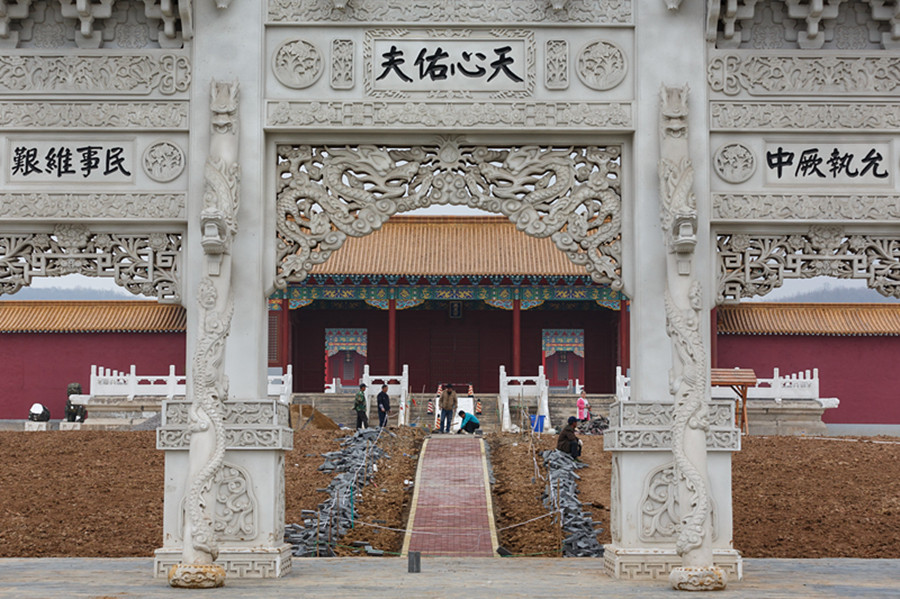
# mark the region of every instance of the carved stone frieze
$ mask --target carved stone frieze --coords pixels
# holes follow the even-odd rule
[[[289,420],[288,407],[284,404],[278,403],[273,400],[243,401],[230,400],[223,404],[223,420],[226,426],[261,425],[265,426],[276,425],[285,427],[289,426]],[[168,428],[186,427],[188,423],[190,402],[183,400],[165,401],[163,410],[165,415],[164,427]]]
[[[18,55],[0,54],[0,93],[21,94],[49,93],[74,94],[137,94],[146,95],[155,91],[166,96],[186,92],[189,88],[192,74],[190,58],[185,54],[166,53],[162,54],[145,53],[141,54],[107,55]]]
[[[827,220],[895,221],[900,218],[900,195],[893,194],[877,195],[855,194],[766,194],[758,193],[736,194],[712,193],[713,220],[796,220],[800,219]]]
[[[580,79],[589,88],[601,91],[612,89],[620,84],[625,77],[627,70],[625,54],[616,44],[605,40],[597,40],[586,45],[579,53],[576,59],[576,69]]]
[[[339,22],[347,24],[392,23],[420,23],[424,22],[481,25],[488,23],[532,24],[561,23],[614,24],[627,24],[632,22],[632,0],[620,0],[612,2],[598,2],[591,0],[569,0],[564,7],[556,11],[547,0],[495,0],[488,2],[481,0],[457,0],[453,2],[421,2],[406,0],[387,2],[380,0],[351,0],[344,9],[337,9],[331,1],[299,2],[295,0],[268,0],[268,20],[275,23],[300,23]]]
[[[466,145],[458,138],[444,138],[435,146],[392,147],[374,146],[340,147],[278,146],[277,233],[277,287],[305,279],[313,265],[322,263],[343,244],[348,236],[361,237],[377,229],[394,214],[433,204],[463,205],[505,215],[523,232],[534,237],[548,237],[576,264],[583,266],[595,281],[621,288],[621,150],[618,146],[561,148],[532,146],[498,148]]]
[[[142,129],[188,130],[189,102],[52,102],[31,101],[27,102],[0,102],[0,128],[9,130],[18,129],[37,130],[44,129],[67,129],[76,130],[98,128],[109,130],[122,129],[134,130]]]
[[[120,192],[98,193],[48,192],[8,192],[0,194],[0,218],[23,218],[46,219],[84,218],[175,219],[185,219],[186,193],[126,193]]]
[[[748,180],[756,170],[756,160],[752,151],[746,146],[740,143],[728,143],[717,149],[713,157],[714,170],[721,179],[729,183],[737,184]]]
[[[324,69],[324,58],[322,54],[314,44],[306,40],[298,39],[284,41],[276,50],[272,62],[272,66],[275,77],[285,86],[294,89],[303,89],[311,86],[318,80]]]
[[[341,90],[352,89],[354,85],[354,51],[355,45],[353,39],[333,39],[331,46],[331,85],[332,89]]]
[[[510,127],[585,130],[602,129],[624,131],[633,129],[633,112],[631,103],[625,102],[457,102],[410,102],[395,101],[339,102],[294,102],[278,101],[268,103],[267,127],[271,129],[339,128],[378,127],[407,128],[449,128],[506,129]]]
[[[900,128],[900,103],[813,103],[807,102],[785,103],[737,102],[710,102],[710,129],[719,131],[778,130],[823,130],[832,131],[836,130],[895,131]]]
[[[545,45],[545,62],[544,66],[545,80],[545,88],[553,90],[563,90],[568,88],[569,84],[569,73],[568,62],[569,56],[567,40],[548,40]]]
[[[149,145],[144,152],[142,158],[142,168],[149,178],[159,182],[166,182],[174,180],[184,171],[186,164],[186,157],[183,151],[175,142],[164,140]]]
[[[28,285],[34,276],[59,276],[74,273],[95,277],[113,277],[116,283],[137,295],[156,296],[161,302],[179,302],[181,295],[178,267],[182,237],[182,233],[150,233],[144,235],[97,233],[80,224],[58,224],[51,233],[3,234],[0,238],[0,293],[13,293]]]
[[[640,450],[644,451],[669,450],[672,442],[673,404],[669,402],[638,402],[629,400],[614,403],[610,408],[610,427],[604,438],[604,448],[611,450]],[[734,424],[734,402],[726,400],[716,400],[708,402],[708,414],[709,432],[707,436],[707,446],[708,450],[733,451],[740,449],[740,435]]]
[[[895,96],[900,85],[900,56],[892,53],[878,56],[868,54],[818,55],[804,53],[786,54],[746,54],[723,52],[716,52],[710,56],[707,77],[711,91],[733,96],[743,92],[752,96],[773,95],[830,95]]]
[[[869,286],[885,296],[900,297],[900,238],[887,236],[847,234],[840,225],[814,225],[802,232],[777,235],[758,235],[720,231],[717,236],[719,275],[717,302],[722,303],[765,294],[782,285],[785,278],[812,278],[818,276],[828,276],[844,279],[864,279]]]

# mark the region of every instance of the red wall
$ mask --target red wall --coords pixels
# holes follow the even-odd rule
[[[512,375],[512,312],[499,310],[466,310],[464,303],[462,319],[451,319],[447,310],[402,310],[397,312],[398,365],[408,364],[410,368],[410,383],[414,393],[433,392],[439,382],[474,383],[476,393],[496,393],[499,389],[499,365],[504,364]],[[324,329],[340,327],[368,329],[368,363],[373,374],[387,374],[387,310],[292,310],[292,338],[295,391],[321,392],[324,384]],[[585,328],[585,382],[589,393],[614,393],[617,349],[617,312],[602,310],[564,312],[556,311],[529,310],[521,312],[522,340],[522,374],[536,374],[541,362],[542,328]]]
[[[900,355],[900,337],[876,336],[869,337],[803,336],[766,336],[718,335],[718,368],[744,367],[754,369],[758,377],[771,378],[774,367],[778,367],[782,375],[818,368],[820,381],[820,397],[837,397],[840,401],[840,408],[825,410],[823,418],[824,422],[867,424],[900,424],[900,401],[897,397],[897,359]]]
[[[21,333],[0,335],[0,359],[3,375],[0,379],[0,419],[26,419],[31,403],[41,403],[48,407],[52,419],[63,419],[67,385],[72,382],[81,383],[84,394],[89,392],[90,368],[92,364],[127,372],[133,363],[139,375],[163,375],[168,373],[170,364],[175,365],[177,375],[185,374],[185,333],[124,333],[36,334]]]

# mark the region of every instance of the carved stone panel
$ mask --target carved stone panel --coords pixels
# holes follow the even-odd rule
[[[189,88],[192,74],[190,58],[185,54],[166,53],[162,54],[88,55],[5,55],[0,52],[0,93],[13,94],[118,94],[148,95],[153,92],[168,95],[186,92]]]
[[[324,69],[324,58],[322,54],[314,44],[308,41],[300,39],[284,41],[276,50],[272,60],[272,66],[275,77],[285,86],[294,89],[303,89],[311,86],[319,79]]]
[[[342,246],[348,236],[364,236],[379,228],[391,215],[433,204],[464,205],[508,216],[522,232],[535,237],[548,237],[575,263],[583,266],[595,281],[621,288],[621,151],[618,146],[557,148],[537,146],[497,147],[467,145],[459,138],[443,138],[438,145],[405,147],[364,146],[344,147],[278,146],[277,232],[278,236],[276,286],[305,279],[313,265],[321,263]]]
[[[544,66],[545,76],[545,88],[553,90],[563,90],[568,88],[569,84],[569,75],[568,60],[569,56],[568,47],[568,42],[565,40],[548,40],[545,45],[545,62]]]
[[[625,53],[614,43],[604,40],[598,40],[588,44],[580,51],[576,60],[576,69],[582,82],[589,88],[601,91],[612,89],[622,82],[627,72]]]
[[[710,126],[712,130],[724,131],[777,130],[828,131],[845,130],[884,131],[893,132],[900,128],[900,103],[844,102],[827,103],[822,102],[710,102]]]
[[[352,89],[354,85],[354,59],[355,45],[353,39],[333,39],[331,46],[331,86],[333,89],[340,90]]]
[[[35,219],[64,219],[75,218],[86,219],[121,218],[136,219],[185,219],[186,193],[116,192],[101,193],[83,192],[71,192],[16,192],[0,193],[0,218]]]
[[[668,542],[674,543],[681,524],[683,507],[679,503],[678,480],[673,461],[654,470],[646,477],[640,503],[640,519],[639,536],[642,541],[651,543]],[[715,504],[711,496],[711,527],[713,540],[717,539],[718,533]]]
[[[865,194],[777,193],[717,193],[712,195],[713,213],[713,220],[781,220],[790,221],[806,219],[815,220],[845,220],[894,221],[900,219],[900,195],[894,194],[869,195]]]
[[[203,489],[203,494],[210,508],[213,529],[220,541],[249,541],[255,539],[258,533],[259,506],[253,490],[251,474],[244,468],[231,463],[225,462]],[[179,523],[177,529],[177,537],[181,539],[185,510],[183,506],[179,513]]]
[[[142,157],[142,167],[147,176],[158,182],[166,182],[174,180],[184,171],[186,164],[186,157],[183,151],[175,142],[163,140],[150,144],[145,150]]]
[[[738,143],[729,143],[718,148],[713,157],[714,170],[721,179],[729,183],[737,184],[748,180],[756,170],[756,159],[752,151],[745,145]]]

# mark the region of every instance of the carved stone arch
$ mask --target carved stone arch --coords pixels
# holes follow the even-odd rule
[[[378,229],[394,214],[432,205],[462,205],[504,215],[523,232],[534,237],[548,237],[574,263],[584,267],[594,281],[622,290],[621,253],[622,198],[621,193],[621,147],[617,145],[576,146],[540,145],[469,145],[460,137],[444,137],[429,145],[368,145],[346,146],[278,145],[277,152],[276,212],[277,240],[276,287],[304,280],[314,265],[323,263],[350,237],[361,237]]]
[[[900,236],[848,232],[843,225],[812,225],[804,230],[771,234],[718,231],[717,236],[718,283],[717,302],[724,303],[765,294],[782,285],[786,278],[800,279],[827,276],[843,279],[865,279],[868,286],[885,296],[900,297]]]
[[[46,232],[8,233],[0,234],[0,294],[11,294],[30,284],[32,278],[79,274],[91,277],[107,277],[134,294],[152,296],[165,303],[178,303],[181,299],[179,266],[182,244],[182,232],[117,233],[103,232],[79,223],[58,223]]]

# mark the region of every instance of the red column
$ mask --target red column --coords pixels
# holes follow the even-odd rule
[[[291,363],[292,359],[290,354],[291,344],[291,327],[289,307],[289,299],[281,299],[281,310],[279,315],[278,332],[278,356],[282,372],[286,372],[287,365]]]
[[[713,307],[710,312],[710,368],[717,368],[717,324],[717,307]]]
[[[521,376],[521,301],[518,299],[514,299],[512,313],[513,319],[512,328],[513,326],[512,339],[512,376]]]
[[[388,374],[398,374],[397,365],[397,346],[396,339],[397,335],[396,324],[396,299],[389,299],[388,310]]]
[[[619,312],[619,364],[622,369],[624,375],[630,366],[630,319],[629,304],[627,300],[621,300]]]

